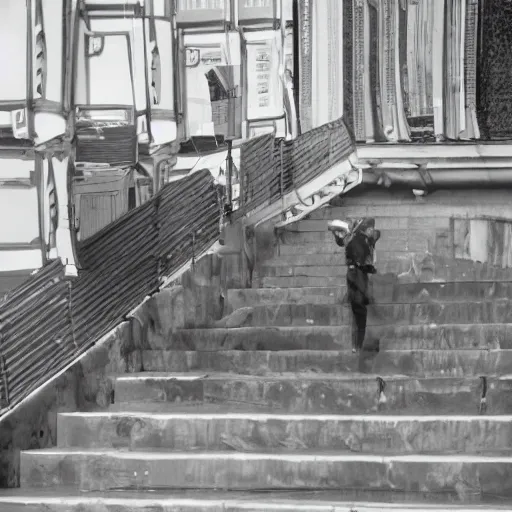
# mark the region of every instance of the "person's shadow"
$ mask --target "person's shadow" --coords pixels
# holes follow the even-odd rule
[[[359,372],[364,373],[371,373],[374,369],[375,363],[380,350],[380,340],[377,336],[371,335],[367,335],[364,341],[362,349],[359,354],[359,359],[358,363],[359,367]]]

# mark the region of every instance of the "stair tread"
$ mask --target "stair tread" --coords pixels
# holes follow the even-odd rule
[[[277,453],[273,450],[269,451],[261,450],[254,452],[222,451],[178,451],[164,450],[160,448],[131,451],[127,448],[123,449],[101,448],[52,448],[24,451],[20,452],[32,456],[103,456],[121,459],[154,460],[204,460],[208,459],[257,461],[261,460],[314,462],[318,460],[337,462],[348,462],[355,461],[381,463],[397,462],[424,463],[483,463],[487,464],[496,463],[512,464],[512,454],[479,453],[475,454],[458,453],[454,454],[408,453],[388,453],[384,454],[368,453],[358,453],[335,450],[299,450]]]
[[[404,422],[458,421],[463,422],[512,422],[512,414],[494,415],[462,415],[458,414],[448,415],[405,415],[389,414],[383,415],[316,413],[295,413],[279,411],[274,413],[248,412],[204,412],[200,406],[195,409],[191,407],[179,412],[152,412],[130,411],[129,406],[120,411],[105,410],[84,412],[69,412],[59,413],[59,417],[84,418],[129,418],[134,417],[160,419],[184,418],[213,420],[218,419],[248,419],[256,421],[265,421],[275,419],[289,421],[344,421],[387,422],[391,423]]]
[[[218,327],[196,328],[189,328],[177,329],[177,332],[220,332],[227,331],[232,332],[257,331],[255,330],[268,331],[291,331],[300,330],[304,331],[311,330],[323,330],[336,331],[348,329],[346,325],[337,325],[331,326],[327,325],[287,326],[268,326],[263,325],[259,326],[235,327]],[[451,323],[439,324],[432,322],[428,324],[420,324],[400,325],[400,329],[409,328],[415,328],[430,327],[440,325],[444,327],[453,327],[468,328],[471,326],[483,326],[487,327],[498,326],[512,326],[512,323],[487,323],[483,324],[479,323],[472,324],[464,323]],[[375,328],[391,328],[395,325],[384,325],[382,326],[372,326]]]
[[[116,380],[121,381],[164,380],[179,380],[186,381],[209,380],[284,380],[288,381],[305,380],[321,380],[346,381],[357,380],[372,381],[381,376],[377,373],[373,374],[352,372],[340,373],[329,373],[307,372],[280,373],[270,372],[260,375],[245,374],[218,372],[194,372],[184,373],[162,372],[138,372],[140,373],[122,374],[117,375]],[[387,374],[384,380],[414,380],[429,381],[433,380],[446,382],[472,380],[478,379],[479,377],[430,376],[426,377],[405,375],[401,374],[391,375]],[[498,379],[509,380],[510,376],[498,377]]]
[[[431,497],[423,497],[419,492],[417,497],[409,496],[402,502],[397,502],[396,494],[374,501],[370,499],[347,499],[347,492],[323,491],[281,491],[255,492],[192,490],[186,491],[157,491],[88,492],[84,494],[72,489],[60,488],[44,490],[28,490],[22,489],[0,490],[0,504],[19,505],[41,505],[51,506],[55,505],[74,506],[87,505],[96,506],[103,504],[110,506],[142,507],[159,506],[209,507],[240,506],[240,510],[257,510],[261,511],[276,510],[313,512],[333,512],[335,507],[336,512],[352,512],[356,506],[359,512],[423,512],[442,511],[465,512],[500,512],[512,509],[512,500],[502,500],[498,503],[485,500],[477,504],[459,504],[440,499],[436,500]]]
[[[217,403],[187,404],[183,405],[179,404],[163,402],[131,401],[111,405],[108,410],[114,412],[125,411],[129,410],[134,413],[162,413],[189,413],[194,412],[207,414],[214,413],[224,414],[239,413],[251,414],[259,411],[263,413],[272,414],[276,411],[281,414],[287,411],[285,409],[279,408],[255,405],[250,403],[237,403],[233,404]],[[363,416],[367,418],[383,416],[393,416],[397,414],[396,411],[378,410],[373,411],[366,411],[359,413],[361,417]],[[414,411],[415,416],[429,418],[445,418],[444,414],[440,414],[437,412],[418,410],[418,407]],[[313,413],[320,417],[329,416],[337,412],[320,410]],[[476,408],[470,413],[461,412],[460,415],[474,416]],[[292,412],[289,414],[303,414],[303,412]],[[348,414],[354,415],[355,413],[348,412]]]
[[[426,304],[453,306],[468,304],[482,304],[486,305],[491,304],[499,304],[506,305],[512,301],[510,298],[499,298],[494,299],[492,298],[480,299],[459,300],[455,299],[451,300],[431,299]],[[265,307],[280,306],[286,307],[291,306],[320,306],[331,307],[335,306],[340,307],[348,307],[348,303],[319,303],[311,301],[306,301],[299,304],[295,301],[289,301],[286,300],[273,303],[255,304],[251,306],[244,306],[247,307],[256,308],[260,307],[265,308]],[[374,304],[386,306],[402,305],[420,306],[426,303],[420,303],[407,301],[392,301],[394,302],[378,303],[374,303]]]
[[[332,355],[353,353],[348,349],[332,350],[306,349],[307,348],[292,350],[277,350],[273,351],[267,350],[238,350],[234,349],[218,350],[213,351],[209,350],[190,350],[190,351],[170,349],[155,349],[146,350],[149,352],[185,353],[187,354],[202,353],[229,354],[244,353],[279,354],[287,355],[308,354],[328,354]],[[447,354],[452,353],[467,353],[471,352],[478,353],[511,353],[512,349],[504,349],[482,348],[475,347],[473,348],[465,348],[443,349],[434,348],[430,349],[421,348],[409,349],[381,349],[380,353],[394,354],[437,353]]]

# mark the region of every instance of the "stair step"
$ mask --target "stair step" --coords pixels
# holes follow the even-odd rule
[[[284,288],[288,287],[292,288],[299,287],[318,287],[337,286],[339,287],[345,285],[346,281],[345,277],[321,277],[301,276],[279,277],[260,277],[256,276],[253,280],[253,288]]]
[[[58,415],[58,448],[153,450],[151,449],[189,451],[195,450],[255,452],[263,450],[283,453],[298,450],[328,450],[369,453],[467,453],[492,452],[503,455],[511,452],[512,416],[389,416],[305,415],[242,413],[221,414],[193,413],[178,413],[97,412],[93,413],[66,413]]]
[[[345,264],[327,265],[292,266],[272,265],[265,264],[266,265],[258,267],[254,272],[253,279],[261,280],[265,278],[281,278],[304,277],[324,277],[334,278],[345,277],[347,273],[347,268]]]
[[[201,371],[230,372],[243,374],[262,375],[271,372],[299,372],[312,371],[322,373],[357,372],[362,371],[384,375],[445,376],[459,377],[464,376],[496,376],[512,374],[512,350],[472,350],[394,350],[358,355],[349,350],[343,351],[317,351],[303,350],[281,351],[216,351],[210,352],[147,350],[142,352],[142,360],[145,371],[154,372],[186,372]]]
[[[345,249],[339,246],[332,240],[324,242],[306,243],[302,244],[299,250],[296,244],[289,244],[279,243],[276,250],[279,255],[279,258],[286,256],[300,256],[298,257],[313,255],[334,257],[339,263],[345,260]]]
[[[412,492],[408,493],[344,490],[342,497],[338,491],[307,491],[241,492],[233,491],[227,492],[194,490],[184,491],[148,491],[94,492],[83,493],[59,488],[58,491],[49,489],[3,491],[0,495],[0,509],[4,512],[41,512],[41,507],[47,512],[132,512],[136,510],[142,512],[336,512],[497,512],[511,511],[512,507],[508,500],[487,500],[475,495],[466,495],[463,500],[466,504],[462,505],[456,497],[449,501],[450,496],[426,494]]]
[[[65,486],[91,491],[105,491],[122,488],[188,488],[244,490],[249,489],[322,489],[341,490],[354,488],[439,493],[463,499],[468,495],[496,495],[512,498],[512,457],[480,455],[385,455],[309,452],[288,454],[221,452],[171,452],[155,451],[143,452],[92,450],[47,449],[21,453],[21,485],[28,489]]]
[[[469,301],[459,302],[451,301],[420,303],[371,304],[368,309],[368,325],[402,325],[433,323],[439,324],[512,323],[512,303],[507,299],[491,301]],[[353,315],[348,304],[281,303],[277,304],[255,306],[245,310],[246,316],[241,326],[297,326],[320,325],[328,326],[347,325],[351,323]]]
[[[350,350],[352,346],[352,330],[350,326],[317,326],[295,327],[253,327],[206,329],[182,329],[172,335],[172,348],[176,349],[205,351],[226,350]],[[512,349],[512,324],[430,324],[421,325],[370,326],[367,330],[365,343],[369,349],[376,348],[377,342],[381,351],[390,350],[413,350],[424,349],[428,350],[459,349]]]
[[[506,299],[512,296],[512,282],[489,281],[485,282],[449,282],[441,283],[431,282],[425,283],[419,282],[398,284],[394,279],[385,284],[383,276],[374,281],[373,292],[375,300],[378,304],[385,303],[424,303],[436,300],[451,301],[498,299]],[[340,304],[346,293],[346,282],[342,286],[331,283],[327,286],[317,286],[301,287],[285,286],[272,288],[234,289],[229,289],[227,295],[229,312],[244,307],[268,304],[291,303]]]
[[[379,274],[392,274],[401,275],[416,272],[426,274],[431,281],[443,281],[454,282],[495,280],[504,281],[510,281],[512,277],[512,269],[483,265],[471,261],[451,260],[438,261],[426,264],[422,269],[421,259],[413,263],[411,256],[391,258],[387,257],[378,257],[375,265]],[[327,278],[345,278],[347,271],[345,258],[337,255],[333,257],[320,254],[308,256],[299,255],[295,256],[283,256],[262,262],[255,270],[253,277],[258,283],[266,283],[265,278],[290,278],[294,277]]]
[[[436,377],[420,378],[404,376],[385,376],[384,393],[375,375],[359,374],[267,374],[263,376],[214,373],[208,374],[145,373],[119,376],[115,382],[115,402],[120,406],[129,407],[131,402],[144,402],[172,406],[214,404],[245,410],[249,407],[256,411],[278,410],[293,413],[381,413],[428,414],[475,414],[480,410],[483,387],[483,381],[477,377]],[[508,376],[488,380],[486,402],[488,414],[507,414],[512,412],[512,381]]]
[[[256,272],[253,278],[252,288],[289,288],[312,287],[340,287],[346,285],[346,267],[339,266],[341,268],[329,267],[322,267],[316,270],[308,270],[304,271],[300,270],[301,274],[276,276],[262,275]],[[448,269],[449,271],[443,272],[444,269],[438,269],[434,276],[438,283],[449,282],[468,282],[472,283],[489,279],[487,283],[493,283],[498,280],[509,282],[512,275],[507,275],[501,278],[493,271],[492,275],[483,275],[476,270],[472,272],[467,272],[454,269]],[[397,270],[393,271],[384,276],[396,279]],[[410,279],[416,281],[417,277],[412,274],[409,276],[402,277],[399,279]],[[316,274],[329,274],[327,275],[308,275],[313,273]],[[309,269],[314,269],[314,267],[302,267]]]

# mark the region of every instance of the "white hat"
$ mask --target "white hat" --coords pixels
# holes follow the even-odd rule
[[[335,231],[348,232],[349,230],[349,225],[347,222],[339,220],[333,220],[328,222],[328,229],[331,231]]]

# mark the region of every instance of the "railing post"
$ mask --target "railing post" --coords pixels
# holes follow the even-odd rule
[[[232,195],[233,197],[232,189],[233,171],[232,148],[233,140],[229,137],[226,141],[228,146],[227,163],[227,181],[226,185],[227,193],[227,199],[228,211],[232,211]]]
[[[8,407],[10,405],[8,376],[6,366],[5,359],[0,350],[0,377],[2,381],[2,386],[3,392],[0,396],[0,408],[4,407]],[[3,336],[0,331],[0,346],[3,341]]]
[[[280,141],[280,198],[282,198],[284,194],[284,174],[283,155],[283,147],[284,141],[282,138]]]
[[[240,150],[240,156],[239,179],[239,184],[240,188],[239,197],[239,210],[243,212],[245,209],[245,188],[246,186],[245,167],[243,164],[242,151],[243,153],[243,146]]]
[[[160,287],[160,282],[162,275],[162,265],[161,258],[162,254],[161,241],[161,225],[160,210],[160,206],[162,199],[162,193],[155,195],[150,199],[153,203],[153,228],[155,231],[156,240],[155,244],[156,274],[157,274],[156,279]]]

